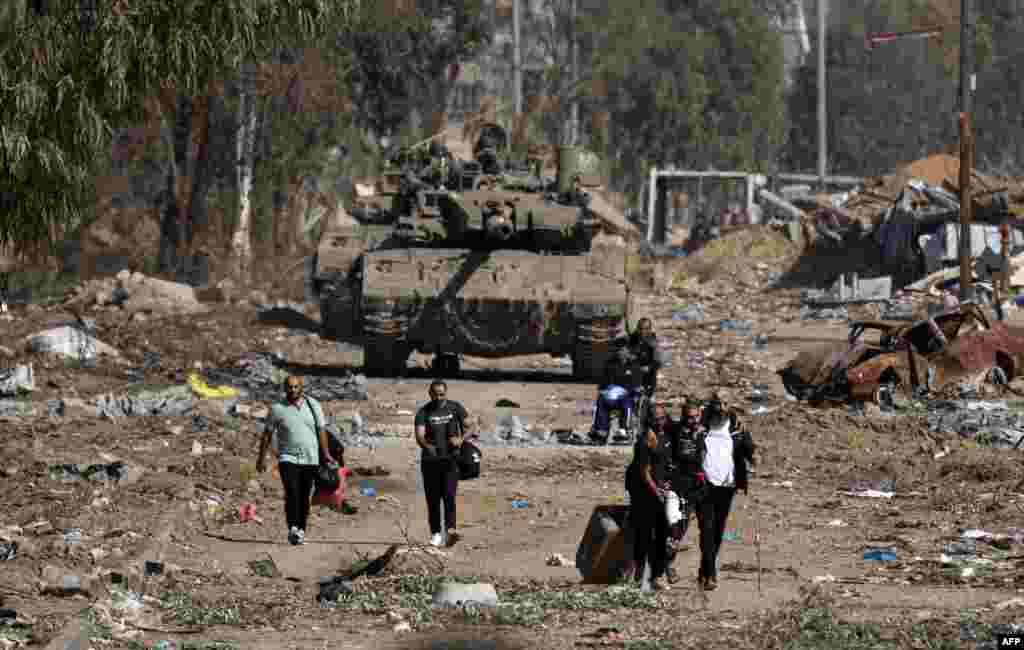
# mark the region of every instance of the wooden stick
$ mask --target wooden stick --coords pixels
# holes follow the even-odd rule
[[[759,597],[762,593],[761,582],[762,569],[761,554],[760,525],[760,512],[759,503],[755,496],[754,500],[755,506],[755,541],[757,565],[757,586]]]

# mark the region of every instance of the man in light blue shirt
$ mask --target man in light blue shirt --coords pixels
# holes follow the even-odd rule
[[[289,376],[285,381],[286,399],[271,406],[266,429],[262,437],[256,471],[261,473],[266,470],[265,457],[272,436],[276,433],[279,470],[285,493],[285,513],[289,530],[288,541],[293,545],[303,544],[310,507],[310,499],[321,458],[327,463],[335,463],[330,453],[322,408],[318,401],[303,394],[304,381],[300,376]]]

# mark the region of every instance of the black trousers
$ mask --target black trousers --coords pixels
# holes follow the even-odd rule
[[[310,507],[310,499],[318,469],[318,465],[300,465],[281,461],[278,466],[285,493],[285,511],[288,528],[296,527],[305,531]]]
[[[432,535],[441,532],[441,507],[443,501],[445,529],[456,529],[456,498],[458,479],[458,472],[454,461],[449,459],[423,459],[421,463],[421,469],[428,510],[428,521]]]
[[[634,559],[637,578],[642,578],[646,562],[651,561],[651,578],[655,579],[664,575],[667,565],[667,546],[669,535],[669,529],[663,502],[651,495],[645,486],[638,486],[629,490],[630,494],[630,510],[629,517],[635,533],[634,546]]]
[[[699,577],[704,578],[717,578],[717,559],[724,535],[726,524],[735,492],[735,487],[724,487],[709,485],[697,506],[697,517],[699,526],[701,558]]]

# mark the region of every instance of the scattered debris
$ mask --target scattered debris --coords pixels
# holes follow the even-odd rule
[[[116,482],[121,480],[128,474],[128,469],[124,462],[116,462],[107,464],[94,464],[90,465],[76,464],[50,465],[48,472],[50,480],[69,481],[87,480],[92,481],[107,481]]]
[[[559,553],[554,553],[556,554],[549,555],[546,561],[546,566],[559,567],[574,567],[575,565],[572,561],[568,560],[565,556]]]
[[[471,606],[484,607],[497,607],[499,601],[497,593],[493,585],[486,583],[473,583],[443,582],[433,596],[434,606],[461,607]]]
[[[254,560],[248,562],[248,566],[252,570],[254,575],[267,578],[275,578],[280,576],[280,572],[273,559],[269,555],[266,559]],[[337,600],[336,597],[331,600]]]
[[[0,542],[0,561],[10,561],[15,559],[17,555],[18,543],[15,541],[10,541],[6,542]]]
[[[320,579],[317,599],[318,603],[321,607],[335,607],[339,597],[345,595],[349,595],[354,593],[354,588],[351,580],[337,576]]]
[[[688,306],[680,310],[673,312],[672,317],[672,321],[691,322],[702,321],[706,319],[706,315],[703,306],[699,304]]]
[[[7,370],[0,370],[0,395],[7,396],[16,396],[35,390],[35,381],[32,363],[26,365],[19,365]]]
[[[897,556],[895,547],[872,547],[870,546],[865,548],[863,555],[863,560],[886,561],[897,561]]]
[[[101,355],[119,358],[120,354],[116,349],[98,340],[85,328],[78,324],[62,326],[36,333],[26,338],[29,351],[36,353],[43,353],[56,354],[82,362],[93,362]]]

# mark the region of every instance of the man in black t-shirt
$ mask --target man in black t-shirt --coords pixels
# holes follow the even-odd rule
[[[445,382],[439,379],[432,382],[429,389],[430,402],[420,408],[415,417],[415,438],[421,449],[421,468],[428,509],[428,520],[431,532],[431,545],[438,547],[453,544],[456,539],[456,510],[455,501],[458,477],[455,455],[461,447],[467,414],[465,409],[459,402],[446,400],[447,387]],[[441,508],[442,500],[444,504],[445,528],[441,529]]]

